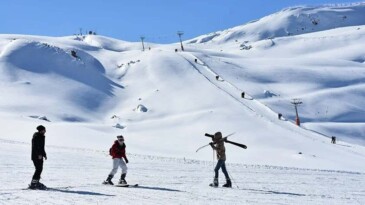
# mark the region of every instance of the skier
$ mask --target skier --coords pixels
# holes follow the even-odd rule
[[[331,137],[331,142],[332,144],[336,144],[336,137],[334,136]]]
[[[43,157],[46,161],[47,160],[47,156],[45,150],[45,137],[46,129],[44,126],[40,125],[36,128],[39,132],[34,133],[32,140],[32,147],[31,158],[35,167],[35,172],[32,178],[31,184],[29,186],[30,189],[46,189],[47,187],[43,184],[39,182],[43,168]]]
[[[103,183],[103,184],[107,184],[114,185],[112,181],[111,181],[114,176],[117,172],[118,170],[119,165],[122,169],[122,173],[118,184],[122,186],[126,186],[128,185],[125,179],[127,173],[127,169],[128,169],[126,164],[129,162],[126,156],[126,146],[124,142],[124,137],[121,135],[119,135],[112,146],[109,151],[111,156],[112,156],[113,162],[113,168],[107,178]],[[122,158],[124,158],[124,162]]]
[[[209,186],[218,187],[218,172],[221,167],[226,179],[226,184],[223,185],[223,187],[232,187],[232,184],[225,165],[226,157],[225,150],[224,141],[222,138],[222,134],[221,132],[217,132],[212,136],[213,142],[210,143],[210,145],[213,149],[217,151],[217,157],[218,161],[216,166],[214,170],[215,172],[215,176],[212,184]]]

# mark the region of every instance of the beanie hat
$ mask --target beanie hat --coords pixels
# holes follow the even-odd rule
[[[119,139],[123,139],[124,141],[124,137],[122,135],[118,135],[117,137],[118,141]]]
[[[220,132],[216,132],[214,135],[214,140],[218,140],[222,139],[222,133]]]
[[[46,130],[46,129],[43,125],[39,125],[36,129],[40,132],[41,131]]]

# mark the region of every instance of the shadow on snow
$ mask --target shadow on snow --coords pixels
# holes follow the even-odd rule
[[[141,185],[134,187],[133,186],[128,188],[136,188],[140,189],[155,190],[162,191],[177,192],[183,192],[180,190],[172,189],[160,187],[156,187],[140,186]]]
[[[54,188],[50,188],[47,190],[52,191],[65,193],[74,194],[86,195],[97,196],[114,196],[116,195],[111,195],[94,192],[86,191],[76,191],[78,190],[74,191],[61,189]]]
[[[298,196],[307,196],[304,194],[300,194],[287,192],[271,191],[266,190],[254,189],[239,189],[242,190],[251,191],[260,192],[264,194],[272,194],[283,195]]]

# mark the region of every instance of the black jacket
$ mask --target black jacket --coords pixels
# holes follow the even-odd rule
[[[34,160],[38,160],[38,156],[41,155],[44,157],[46,157],[45,146],[45,136],[39,133],[39,132],[35,132],[32,139],[32,148],[31,159]]]

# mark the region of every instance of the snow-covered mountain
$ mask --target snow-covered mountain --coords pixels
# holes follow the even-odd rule
[[[365,160],[365,111],[363,107],[365,82],[365,4],[356,4],[349,6],[300,7],[290,8],[245,25],[185,41],[185,52],[177,51],[179,44],[162,45],[147,43],[146,50],[142,52],[141,43],[128,42],[97,35],[58,37],[51,37],[5,34],[0,35],[0,123],[3,129],[0,135],[1,159],[7,164],[1,172],[8,179],[5,186],[18,187],[5,170],[11,168],[17,170],[28,165],[20,159],[28,158],[30,138],[36,126],[43,123],[47,128],[47,146],[51,147],[50,166],[55,178],[45,173],[44,177],[57,186],[63,186],[61,178],[66,178],[72,181],[84,174],[67,175],[64,166],[74,170],[96,168],[81,182],[87,184],[89,180],[96,180],[87,186],[89,194],[101,196],[106,204],[108,195],[97,195],[104,188],[95,186],[108,172],[110,162],[107,153],[117,134],[123,134],[126,140],[133,180],[143,179],[145,183],[163,184],[164,179],[169,179],[168,188],[146,187],[143,193],[153,199],[144,203],[157,203],[156,195],[147,191],[172,191],[168,197],[183,199],[190,189],[197,191],[196,197],[182,203],[205,203],[204,198],[210,192],[203,188],[212,179],[195,170],[211,170],[212,152],[208,147],[196,153],[197,148],[210,142],[203,134],[222,131],[224,135],[236,133],[228,139],[248,145],[247,151],[227,143],[227,161],[236,175],[241,186],[250,186],[243,190],[239,189],[233,194],[243,200],[254,203],[257,192],[264,194],[285,194],[285,198],[264,197],[259,201],[263,204],[274,199],[292,204],[299,201],[293,197],[304,197],[306,203],[328,203],[324,198],[335,198],[336,203],[353,203],[364,200],[364,189],[355,190],[363,181],[365,168],[361,162]],[[336,190],[335,195],[351,189],[351,198],[339,197],[327,192],[325,184],[336,185],[332,178],[353,180],[354,184]],[[298,107],[302,125],[298,127],[294,123],[295,111],[290,101],[297,97],[304,103]],[[294,189],[285,192],[280,184],[295,183],[298,176],[300,185]],[[249,178],[259,177],[266,178],[258,188]],[[11,196],[7,199],[23,199],[12,191],[3,189]],[[81,193],[72,190],[76,185],[57,194]],[[337,136],[338,144],[330,144],[330,136]],[[321,187],[319,193],[310,193],[313,186]],[[289,178],[277,178],[273,186],[271,179],[281,174]],[[220,201],[213,196],[208,196],[210,203]],[[23,178],[30,178],[29,173],[20,172]],[[241,191],[253,198],[248,199],[240,195]],[[175,183],[171,181],[177,175],[182,177]],[[78,203],[87,203],[85,198],[78,198]],[[126,197],[130,202],[134,199],[133,194]],[[278,119],[278,113],[283,113],[283,119]],[[73,160],[65,160],[62,156],[67,156]],[[0,200],[8,196],[0,194]],[[171,204],[173,199],[165,199]]]
[[[187,43],[202,43],[223,44],[228,42],[243,41],[255,41],[272,38],[297,35],[327,30],[342,27],[364,25],[365,23],[365,3],[356,3],[358,4],[337,5],[316,7],[302,6],[288,8],[273,14],[237,27],[231,28],[223,31],[219,31],[197,37],[191,40],[187,41]]]

